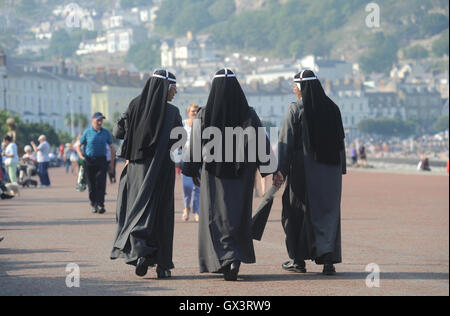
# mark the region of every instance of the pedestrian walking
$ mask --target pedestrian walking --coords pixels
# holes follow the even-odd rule
[[[245,150],[243,162],[238,161],[238,149],[236,145],[228,154],[223,149],[219,156],[215,157],[212,161],[208,158],[200,162],[185,162],[183,170],[184,174],[193,178],[195,183],[201,183],[199,234],[199,261],[201,273],[223,273],[225,281],[236,281],[238,276],[241,263],[250,264],[255,263],[255,256],[252,235],[252,209],[255,174],[261,164],[257,158],[253,163],[248,159],[249,151]],[[227,69],[221,69],[214,77],[211,90],[206,107],[201,109],[197,114],[198,124],[193,128],[190,147],[190,157],[195,157],[194,148],[201,147],[201,153],[206,147],[206,143],[197,144],[196,132],[201,136],[206,129],[220,130],[224,147],[226,143],[224,136],[227,128],[257,129],[263,126],[258,116],[254,110],[249,107],[246,97],[234,73]],[[266,152],[270,152],[271,148],[269,140],[266,136]],[[229,154],[233,154],[232,159],[227,159]]]
[[[73,175],[74,171],[73,165],[71,160],[71,156],[74,151],[72,144],[68,143],[66,143],[64,148],[63,150],[62,159],[63,159],[66,172],[67,173],[69,173],[69,169]]]
[[[51,183],[49,177],[48,171],[50,159],[50,146],[45,135],[41,135],[38,139],[39,143],[38,147],[33,141],[30,143],[36,153],[38,166],[38,174],[40,179],[41,187],[45,188],[51,186]]]
[[[356,148],[355,145],[352,145],[350,149],[350,153],[352,162],[352,167],[358,167],[358,153]]]
[[[8,135],[4,136],[3,141],[5,145],[5,151],[1,153],[4,158],[4,163],[11,183],[17,183],[17,168],[19,161],[18,150],[17,146],[13,141],[12,137]]]
[[[157,266],[156,270],[158,278],[167,278],[171,276],[171,271],[174,267],[173,261],[174,207],[175,165],[170,156],[171,147],[177,140],[170,140],[170,134],[173,128],[178,127],[182,128],[182,121],[178,108],[170,103],[177,93],[175,76],[166,70],[157,70],[148,81],[140,96],[132,100],[127,110],[121,117],[114,130],[114,137],[124,140],[117,155],[129,161],[120,178],[117,205],[117,230],[111,255],[112,260],[124,258],[126,263],[135,267],[135,274],[142,277],[147,274],[149,267]]]
[[[286,244],[290,260],[282,265],[285,270],[297,272],[306,272],[305,260],[312,260],[320,265],[324,265],[323,273],[327,275],[335,274],[334,264],[342,262],[341,247],[341,210],[342,174],[346,174],[344,132],[340,111],[333,101],[327,97],[318,79],[312,71],[307,70],[295,76],[294,91],[298,98],[298,102],[291,104],[285,118],[279,138],[279,171],[274,179],[274,184],[279,187],[286,178],[286,188],[282,199],[283,205],[282,222],[286,235]]]
[[[89,192],[89,198],[92,209],[92,213],[104,214],[106,212],[104,203],[106,190],[106,175],[108,168],[106,147],[107,145],[111,146],[113,141],[110,132],[102,127],[105,117],[102,113],[96,112],[91,119],[92,126],[84,132],[76,149],[79,157],[85,161],[85,165]],[[81,145],[84,145],[84,154],[81,149]],[[115,159],[113,150],[112,152],[112,160]]]
[[[195,185],[192,178],[184,175],[182,175],[183,191],[184,204],[185,208],[183,211],[182,218],[185,221],[189,221],[191,210],[194,216],[194,220],[198,223],[199,219],[200,195],[200,186]],[[193,124],[199,108],[199,106],[195,104],[191,104],[188,108],[188,119],[183,121],[183,125],[186,131],[188,136],[186,144],[183,149],[182,159],[186,160],[187,154],[189,150],[190,137]]]
[[[69,158],[71,166],[72,174],[78,174],[79,170],[79,158],[75,148],[74,144],[70,144],[71,149],[70,152]]]
[[[359,148],[359,158],[361,162],[361,166],[364,168],[368,167],[367,166],[367,155],[366,148],[364,144],[360,144],[362,145]]]

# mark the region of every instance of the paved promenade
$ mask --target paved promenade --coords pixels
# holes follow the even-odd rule
[[[0,245],[0,295],[191,295],[195,296],[216,295],[383,295],[449,295],[449,178],[444,176],[411,175],[353,171],[344,178],[344,188],[342,222],[344,263],[337,266],[339,274],[333,278],[320,275],[321,267],[307,263],[308,273],[304,275],[285,273],[280,264],[287,259],[281,222],[281,201],[278,195],[263,241],[255,243],[257,264],[242,266],[240,280],[235,283],[224,282],[220,275],[198,274],[197,253],[197,223],[181,221],[182,199],[180,178],[176,186],[176,214],[173,279],[158,280],[153,269],[144,279],[136,278],[133,269],[122,262],[108,260],[115,231],[115,205],[117,186],[108,185],[107,211],[105,215],[91,215],[86,193],[75,192],[75,177],[65,174],[63,169],[50,169],[53,187],[49,189],[22,189],[20,197],[9,201],[0,201],[0,234],[6,238]],[[80,288],[67,288],[66,283],[66,264],[78,263],[81,274]],[[381,269],[380,288],[366,287],[366,265],[376,263]],[[259,200],[255,198],[255,207]]]

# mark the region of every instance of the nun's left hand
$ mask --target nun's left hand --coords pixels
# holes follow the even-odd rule
[[[193,180],[193,184],[194,182],[195,186],[200,187],[200,181],[199,177],[198,178],[197,176],[192,178]]]

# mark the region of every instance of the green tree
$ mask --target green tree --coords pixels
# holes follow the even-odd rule
[[[445,55],[449,56],[449,30],[446,30],[440,38],[433,43],[432,48],[433,54],[437,57],[441,57]]]
[[[433,128],[436,132],[440,132],[449,130],[449,115],[444,115],[439,117],[433,126]]]
[[[25,123],[27,124],[22,124],[20,128],[22,134],[23,132],[24,137],[22,142],[24,143],[28,142],[33,141],[37,143],[40,135],[45,135],[50,145],[55,146],[59,146],[60,142],[59,138],[56,132],[52,126],[47,123]]]
[[[60,143],[64,144],[68,143],[72,143],[73,139],[70,134],[70,133],[59,130],[58,132],[57,130],[57,135],[59,139]]]
[[[5,136],[8,131],[8,128],[6,124],[7,119],[12,117],[13,118],[15,119],[17,125],[20,126],[22,123],[20,116],[16,115],[12,115],[12,114],[4,110],[0,110],[0,132],[1,134],[0,136],[2,139],[4,135]],[[18,140],[20,135],[18,135],[17,134]]]
[[[412,47],[404,50],[404,56],[409,59],[415,59],[417,60],[427,58],[429,55],[429,53],[427,49],[420,45],[416,45]]]
[[[78,48],[80,44],[83,39],[89,40],[90,39],[95,39],[97,36],[97,32],[78,29],[74,29],[69,33],[64,28],[53,33],[49,48],[46,52],[47,57],[72,57]]]
[[[149,6],[153,4],[153,1],[149,0],[121,0],[120,3],[122,8],[129,9],[134,7],[138,7]]]
[[[449,27],[449,21],[448,17],[442,14],[430,14],[425,16],[421,24],[424,36],[432,36],[438,34]]]
[[[27,123],[23,122],[19,115],[13,115],[5,111],[0,111],[0,130],[2,137],[7,133],[8,129],[6,125],[6,120],[11,117],[15,119],[17,126],[17,144],[20,150],[22,150],[24,146],[29,144],[31,141],[38,142],[39,136],[43,134],[46,135],[48,142],[52,145],[57,146],[61,143],[58,135],[52,126],[46,123]]]
[[[210,14],[208,9],[214,2],[214,0],[165,0],[161,5],[156,21],[156,29],[160,32],[177,36],[184,36],[189,31],[196,33],[214,23],[215,19]]]
[[[64,57],[71,57],[77,49],[80,43],[73,42],[71,37],[65,29],[61,29],[53,33],[49,48],[47,54],[51,56]]]
[[[405,137],[413,135],[416,129],[416,124],[412,122],[408,121],[404,121],[400,119],[388,118],[378,118],[376,119],[366,119],[361,121],[358,125],[358,129],[363,133],[368,134],[372,134],[384,136],[390,136]]]
[[[77,128],[79,133],[80,133],[87,128],[89,124],[89,120],[87,116],[85,114],[79,113],[74,113],[73,116],[73,125],[76,130]],[[65,117],[65,124],[68,126],[72,126],[72,116],[69,112]]]
[[[18,46],[19,42],[16,37],[12,31],[6,30],[6,32],[4,32],[0,33],[0,50],[3,50],[8,54],[14,51],[14,49]]]
[[[154,70],[156,68],[160,67],[161,63],[161,51],[160,49],[161,43],[159,39],[149,39],[147,41],[133,45],[130,49],[128,53],[126,58],[126,62],[133,63],[139,70],[144,71]]]
[[[395,37],[391,36],[387,36],[382,33],[376,33],[375,35],[369,38],[370,50],[361,56],[360,55],[359,61],[361,65],[362,70],[366,73],[371,73],[375,72],[380,73],[388,73],[392,68],[393,64],[397,61],[398,43]]]
[[[36,0],[20,0],[19,4],[18,9],[17,11],[21,14],[25,16],[31,16],[37,12],[39,6]]]
[[[236,10],[235,0],[220,0],[222,1],[217,1],[208,8],[208,10],[209,14],[213,17],[216,22],[224,21],[228,19],[233,15]]]

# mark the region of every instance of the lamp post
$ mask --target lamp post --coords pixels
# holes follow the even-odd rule
[[[38,85],[38,110],[39,122],[42,123],[42,117],[41,100],[41,93],[42,87],[40,83]]]
[[[84,126],[81,126],[82,123],[84,119],[82,118],[83,114],[82,103],[82,98],[83,100],[82,96],[80,96],[78,97],[79,101],[79,106],[80,112],[79,110],[80,116],[79,121],[80,133],[84,132],[83,131]]]
[[[70,103],[71,92],[72,94],[71,85],[69,85],[67,91],[67,101],[68,105],[70,108],[70,121],[71,133],[71,137],[73,138],[75,137],[74,124],[74,120],[73,105],[71,101]]]
[[[8,77],[7,74],[3,74],[2,79],[3,77],[3,86],[4,90],[3,88],[4,105],[4,110],[7,111],[7,88],[6,83],[7,83],[6,81]]]

